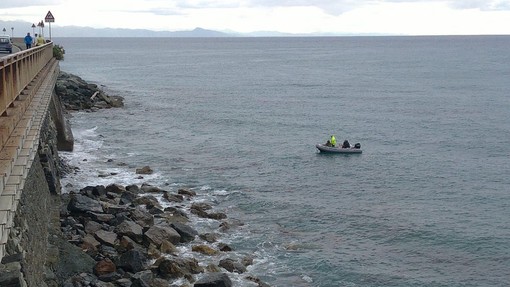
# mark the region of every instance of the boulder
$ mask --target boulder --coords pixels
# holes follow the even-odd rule
[[[99,247],[101,243],[97,240],[96,240],[94,236],[90,234],[87,234],[87,235],[83,237],[82,242],[83,240],[82,244],[86,244],[86,246],[93,246],[95,248]]]
[[[94,268],[94,274],[98,276],[99,276],[111,273],[116,272],[116,267],[115,265],[110,259],[106,258],[96,263],[95,267]]]
[[[232,251],[232,248],[228,245],[224,243],[218,243],[218,247],[220,251],[227,252]]]
[[[198,261],[193,258],[188,259],[178,258],[164,258],[159,261],[157,269],[159,274],[164,278],[170,279],[183,278],[181,277],[192,278],[191,274],[198,274],[204,271],[203,267],[199,266]]]
[[[193,252],[197,252],[205,255],[209,255],[210,256],[219,254],[219,251],[216,250],[206,245],[196,245],[191,247]]]
[[[0,264],[0,286],[10,286],[14,287],[23,286],[22,282],[26,284],[23,279],[23,274],[21,270],[21,266],[20,262],[10,262],[12,263],[4,264]]]
[[[247,271],[246,267],[242,264],[229,258],[224,259],[220,260],[219,265],[220,267],[224,268],[228,271],[231,272],[235,272],[241,274]]]
[[[92,220],[89,220],[85,225],[84,229],[86,233],[90,234],[94,234],[97,231],[102,229],[103,225],[100,223],[96,222]]]
[[[177,244],[181,241],[181,237],[178,232],[174,229],[168,226],[152,226],[145,232],[144,236],[148,243],[152,243],[159,247],[163,241],[163,240],[167,240],[171,242],[173,244]]]
[[[189,226],[181,223],[175,222],[170,225],[173,229],[177,231],[181,237],[180,241],[184,243],[193,241],[198,234],[196,230]]]
[[[135,241],[130,238],[126,236],[122,236],[119,242],[118,246],[116,246],[118,252],[123,253],[129,250],[134,249],[141,249],[141,246],[136,243]]]
[[[115,217],[115,215],[109,214],[99,213],[91,212],[87,212],[87,214],[86,215],[90,217],[93,220],[100,222],[108,222],[114,219]]]
[[[95,84],[88,83],[79,77],[71,74],[60,72],[55,85],[55,91],[64,106],[68,110],[76,110],[91,109],[92,107],[99,108],[123,107],[123,98],[119,96],[108,96]]]
[[[179,189],[178,190],[178,194],[190,196],[190,197],[192,196],[196,196],[196,192],[193,191],[189,189],[183,188]]]
[[[141,251],[134,249],[130,250],[129,250],[118,257],[117,258],[115,262],[117,267],[129,272],[139,272],[144,270],[146,261],[147,260],[145,254],[144,255]]]
[[[135,199],[132,203],[132,204],[136,206],[139,205],[152,206],[156,206],[162,209],[157,198],[151,195],[145,195],[147,196],[142,196]]]
[[[131,278],[132,285],[129,286],[131,287],[152,287],[152,282],[154,277],[153,273],[149,270],[144,270],[146,271],[141,271],[133,275]]]
[[[140,193],[140,189],[137,185],[133,184],[131,185],[129,185],[125,187],[126,191],[128,191],[134,193]]]
[[[80,194],[85,195],[89,197],[101,197],[106,195],[106,188],[102,185],[99,185],[95,186],[88,186],[80,190]]]
[[[150,259],[157,259],[161,257],[161,253],[157,246],[151,243],[147,249],[147,254]]]
[[[177,194],[173,194],[169,192],[165,192],[163,196],[167,201],[171,202],[175,202],[179,203],[184,201],[184,197],[181,195]]]
[[[206,203],[193,203],[190,208],[190,209],[194,210],[193,209],[204,211],[212,209],[212,206],[210,204]]]
[[[119,204],[124,205],[128,205],[132,203],[137,197],[137,194],[134,193],[129,191],[126,191],[122,193],[120,197]]]
[[[73,195],[72,195],[67,208],[70,212],[79,213],[90,213],[88,212],[97,213],[104,213],[103,208],[100,202],[83,195],[79,194],[75,194]]]
[[[153,173],[154,172],[149,166],[145,166],[141,168],[137,168],[136,170],[136,174],[141,174],[148,175]]]
[[[223,273],[215,272],[217,273],[208,273],[204,275],[201,279],[196,282],[195,281],[194,287],[231,287],[232,283],[230,279],[227,274]]]
[[[163,240],[160,246],[160,251],[163,253],[172,254],[177,252],[177,249],[174,244],[173,244],[167,240]]]
[[[135,209],[131,211],[130,218],[143,228],[147,228],[153,225],[154,225],[154,216],[145,210],[141,208],[135,208]]]
[[[141,191],[147,193],[162,193],[166,191],[158,187],[150,185],[151,184],[144,183],[140,188]]]
[[[109,246],[113,246],[116,244],[117,240],[117,235],[116,233],[103,230],[100,230],[96,232],[94,237],[100,242]]]
[[[111,184],[107,186],[106,187],[106,191],[109,192],[119,194],[126,192],[126,188],[121,185],[117,184]]]
[[[95,266],[96,262],[92,257],[87,254],[80,248],[76,246],[71,244],[64,239],[57,236],[50,236],[49,238],[50,244],[58,247],[59,253],[59,258],[60,258],[52,268],[58,276],[60,278],[68,278],[73,275],[82,273],[91,272]]]
[[[258,278],[251,276],[247,276],[246,279],[253,282],[257,284],[258,287],[269,287],[271,286],[266,283],[262,281]]]
[[[118,225],[115,229],[115,232],[119,235],[128,237],[139,243],[141,243],[143,238],[143,231],[141,226],[134,222],[129,220],[124,220],[123,222]]]

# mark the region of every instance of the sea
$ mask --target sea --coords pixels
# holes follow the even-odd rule
[[[221,241],[232,247],[232,252],[202,259],[217,263],[222,258],[254,258],[245,274],[228,273],[235,286],[256,286],[243,278],[253,276],[272,286],[322,287],[345,286],[510,286],[510,36],[383,36],[376,37],[172,38],[55,38],[54,42],[65,48],[65,59],[60,62],[61,69],[98,85],[110,95],[124,97],[125,107],[91,112],[72,112],[70,120],[75,139],[75,151],[61,153],[61,157],[80,170],[63,178],[64,192],[71,192],[89,185],[126,184],[151,184],[170,191],[188,187],[198,193],[193,202],[212,202],[214,210],[228,215],[230,230],[219,231],[219,221],[191,217],[198,233],[219,232]],[[334,134],[339,142],[361,143],[363,154],[320,154],[314,145],[325,142]],[[155,172],[141,178],[134,169],[149,165]],[[181,256],[195,256],[187,246],[180,246]]]

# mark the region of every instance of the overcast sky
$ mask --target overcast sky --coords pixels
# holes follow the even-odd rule
[[[0,0],[0,19],[5,21],[20,20],[36,23],[44,19],[47,12],[51,11],[56,20],[53,26],[85,26],[97,28],[137,28],[163,31],[191,30],[197,27],[222,31],[250,32],[257,31],[275,31],[293,33],[316,33],[365,34],[444,35],[469,34],[510,34],[510,0],[85,0]]]

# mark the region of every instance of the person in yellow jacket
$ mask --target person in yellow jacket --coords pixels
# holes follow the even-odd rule
[[[45,44],[46,43],[44,37],[40,34],[39,34],[36,39],[36,46],[40,46]]]
[[[336,145],[336,139],[334,135],[331,135],[330,142],[333,147],[337,146]]]
[[[337,146],[336,145],[336,139],[334,135],[331,135],[331,138],[326,142],[326,146],[333,147]]]

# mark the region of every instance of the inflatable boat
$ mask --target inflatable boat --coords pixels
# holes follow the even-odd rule
[[[354,147],[342,148],[341,146],[337,146],[333,147],[334,146],[328,146],[324,144],[316,144],[316,148],[322,153],[333,153],[352,154],[360,154],[363,152],[358,144]]]

